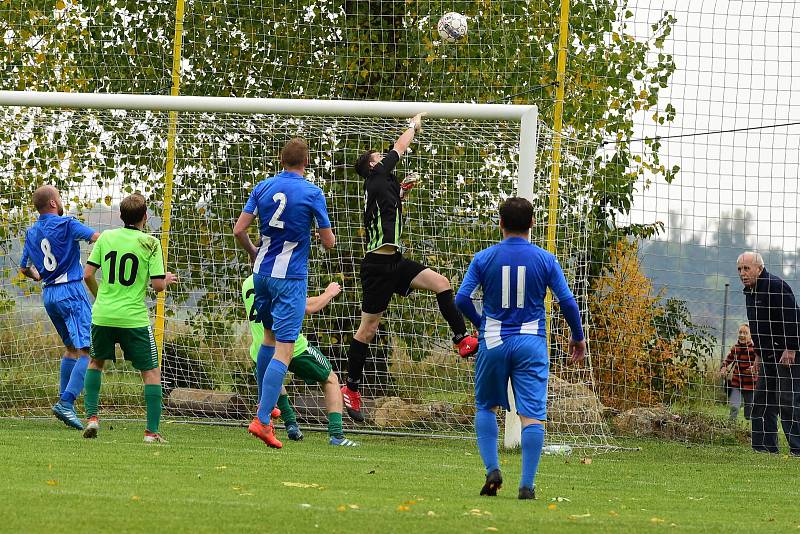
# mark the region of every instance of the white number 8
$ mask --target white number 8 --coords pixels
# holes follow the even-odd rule
[[[284,228],[284,221],[280,221],[280,217],[285,209],[286,205],[287,199],[286,195],[282,192],[278,192],[273,195],[272,200],[278,202],[279,205],[269,222],[270,226],[282,229]]]
[[[44,238],[41,242],[40,247],[44,255],[44,265],[45,269],[51,272],[57,268],[58,264],[57,259],[52,255],[51,245],[48,239]]]

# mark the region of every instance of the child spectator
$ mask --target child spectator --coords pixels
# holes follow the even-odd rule
[[[753,401],[753,393],[758,375],[758,357],[753,344],[749,327],[746,323],[739,326],[738,333],[738,339],[721,366],[720,372],[721,376],[729,375],[728,394],[730,410],[730,421],[736,421],[740,406],[744,402],[744,418],[750,420]]]

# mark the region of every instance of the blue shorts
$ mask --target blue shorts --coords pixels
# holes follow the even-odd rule
[[[254,273],[254,309],[257,310],[256,321],[261,322],[265,328],[273,331],[277,342],[294,343],[299,336],[304,318],[307,292],[307,279],[279,279]]]
[[[91,305],[88,298],[87,291],[82,281],[73,281],[68,283],[46,286],[43,290],[43,300],[45,309],[63,342],[66,347],[82,349],[88,349],[91,344]]]
[[[534,335],[516,335],[503,338],[502,344],[491,349],[486,348],[485,340],[481,339],[475,366],[475,400],[477,409],[490,409],[499,405],[510,410],[507,389],[510,378],[512,386],[517,413],[528,418],[546,420],[546,409],[549,362],[545,338]]]

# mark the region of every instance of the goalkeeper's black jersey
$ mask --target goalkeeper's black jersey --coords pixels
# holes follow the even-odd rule
[[[402,230],[402,204],[400,196],[401,187],[393,171],[400,158],[399,154],[394,150],[390,150],[382,160],[372,168],[364,183],[365,187],[365,200],[364,223],[367,240],[367,252],[371,252],[387,244],[400,248],[400,238]]]

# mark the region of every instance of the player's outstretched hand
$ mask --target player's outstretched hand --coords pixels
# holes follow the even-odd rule
[[[410,125],[414,128],[417,133],[421,132],[422,128],[422,119],[428,112],[421,112],[410,119]]]
[[[570,356],[570,363],[575,364],[582,362],[585,358],[586,352],[586,344],[585,339],[577,342],[571,339],[570,339],[568,347],[569,352]]]
[[[335,282],[331,282],[327,287],[325,291],[325,292],[329,294],[332,298],[338,296],[341,292],[341,287],[339,283]]]
[[[166,272],[165,275],[165,281],[167,286],[171,285],[177,282],[178,282],[178,276],[171,272]]]

